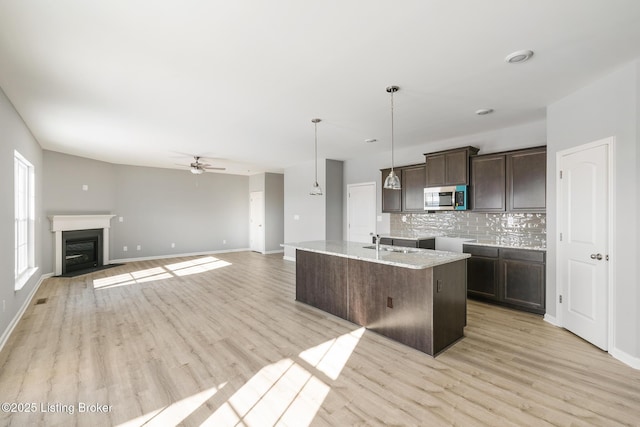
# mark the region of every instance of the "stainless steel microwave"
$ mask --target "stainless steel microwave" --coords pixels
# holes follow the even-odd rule
[[[424,191],[424,210],[428,211],[443,210],[467,210],[467,185],[458,185],[456,186],[449,186],[425,188]]]

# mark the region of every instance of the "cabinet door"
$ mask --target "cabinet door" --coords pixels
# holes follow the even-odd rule
[[[507,209],[510,211],[521,212],[546,212],[546,149],[541,149],[525,150],[507,155]]]
[[[430,238],[426,239],[419,239],[417,245],[419,248],[436,250],[435,249],[435,238]]]
[[[402,207],[401,190],[397,190],[387,189],[384,188],[384,182],[389,173],[391,169],[385,169],[381,171],[382,205],[382,212],[391,213],[397,212],[401,212]],[[394,170],[397,175],[402,179],[402,171],[396,167]]]
[[[471,209],[480,212],[496,212],[505,211],[506,205],[505,195],[506,177],[506,159],[504,155],[486,155],[471,158],[471,172],[470,201]]]
[[[498,273],[498,258],[492,258],[473,256],[467,260],[467,290],[469,296],[476,296],[484,299],[499,300]]]
[[[402,188],[401,192],[402,198],[402,211],[407,212],[424,212],[424,198],[425,174],[425,168],[424,164],[419,166],[403,168],[402,171]]]
[[[414,248],[418,247],[418,242],[417,240],[403,239],[393,239],[393,244],[394,246],[405,247],[409,247]]]
[[[296,250],[296,300],[305,303],[342,318],[346,318],[348,309],[347,294],[347,258],[326,255],[300,250]]]
[[[446,160],[445,158],[445,154],[440,154],[436,155],[430,155],[426,157],[426,187],[436,187],[446,185],[445,164]]]
[[[446,185],[463,185],[468,184],[469,180],[468,179],[469,157],[468,151],[466,150],[454,151],[445,154],[445,181]]]
[[[544,314],[545,310],[545,268],[544,264],[510,259],[501,259],[503,302],[514,305],[539,314]]]

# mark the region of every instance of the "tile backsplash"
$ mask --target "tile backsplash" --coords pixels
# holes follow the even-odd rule
[[[546,214],[542,213],[478,213],[467,211],[460,212],[446,211],[433,213],[391,214],[390,223],[391,234],[426,234],[443,235],[454,237],[472,238],[481,241],[492,240],[513,245],[517,245],[537,247],[546,247]]]

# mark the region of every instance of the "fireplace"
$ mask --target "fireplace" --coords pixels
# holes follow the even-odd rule
[[[90,230],[62,231],[62,275],[81,270],[92,269],[103,265],[102,248],[102,229],[94,229]]]
[[[110,221],[116,215],[108,214],[88,215],[53,215],[49,217],[51,221],[51,230],[54,234],[54,274],[58,276],[75,271],[109,265],[109,237]]]

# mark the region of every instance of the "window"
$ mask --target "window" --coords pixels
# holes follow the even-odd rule
[[[35,271],[34,260],[34,166],[28,161],[18,152],[14,150],[14,171],[15,193],[15,290],[21,289]]]

